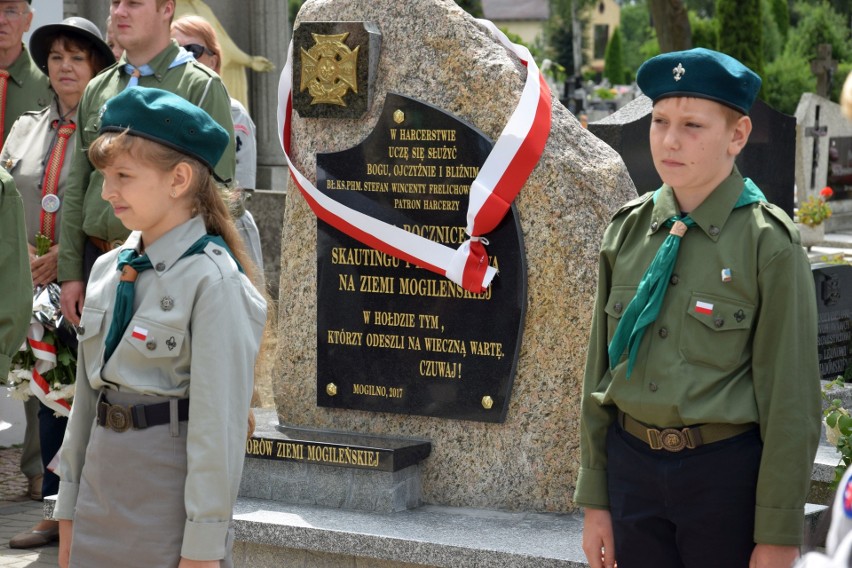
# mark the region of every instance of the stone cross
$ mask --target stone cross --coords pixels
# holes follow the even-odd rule
[[[834,74],[837,69],[838,62],[832,59],[832,46],[829,44],[820,44],[817,48],[818,57],[810,61],[811,69],[817,79],[817,85],[816,92],[820,97],[828,98],[832,84]]]

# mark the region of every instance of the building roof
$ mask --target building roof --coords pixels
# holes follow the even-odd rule
[[[495,21],[518,20],[546,20],[550,17],[549,10],[549,4],[548,0],[482,0],[482,5],[485,18]]]

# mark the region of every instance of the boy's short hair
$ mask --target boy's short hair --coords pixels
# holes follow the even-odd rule
[[[762,81],[758,75],[737,60],[725,54],[703,48],[697,48],[689,50],[662,54],[646,61],[637,72],[637,82],[643,93],[656,102],[662,98],[673,97],[694,97],[712,100],[737,111],[742,114],[747,115],[760,89]]]

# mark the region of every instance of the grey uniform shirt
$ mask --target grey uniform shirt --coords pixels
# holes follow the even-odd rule
[[[239,269],[226,250],[211,242],[203,253],[180,259],[185,250],[206,233],[203,221],[197,217],[171,230],[145,249],[154,267],[139,274],[135,286],[134,315],[112,357],[103,365],[104,341],[111,322],[118,280],[117,259],[120,250],[140,247],[140,233],[134,231],[123,246],[98,258],[90,277],[79,337],[77,389],[61,453],[60,471],[61,483],[55,514],[57,519],[72,519],[100,388],[162,396],[190,398],[187,441],[186,522],[181,555],[191,558],[203,558],[220,551],[224,557],[224,543],[239,485],[244,457],[248,412],[252,391],[254,367],[266,318],[266,302]]]

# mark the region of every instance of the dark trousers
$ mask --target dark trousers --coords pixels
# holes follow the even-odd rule
[[[757,429],[723,441],[675,453],[664,450],[654,450],[613,423],[607,435],[607,478],[615,544],[615,558],[620,568],[747,568],[754,545],[753,538],[756,484],[762,449],[762,443]]]
[[[65,431],[68,421],[68,417],[57,417],[52,409],[39,402],[38,418],[39,430],[39,438],[41,449],[41,458],[44,469],[44,475],[42,483],[42,495],[46,497],[58,494],[59,484],[59,476],[46,468],[57,453],[63,441]],[[78,345],[75,333],[67,327],[61,326],[56,332],[58,341],[72,349],[76,353]]]
[[[54,411],[40,402],[38,416],[39,422],[39,436],[41,447],[41,456],[44,467],[44,475],[42,483],[42,495],[46,497],[58,494],[59,486],[59,476],[46,468],[58,451],[62,443],[66,427],[68,421],[67,417],[56,417]]]

